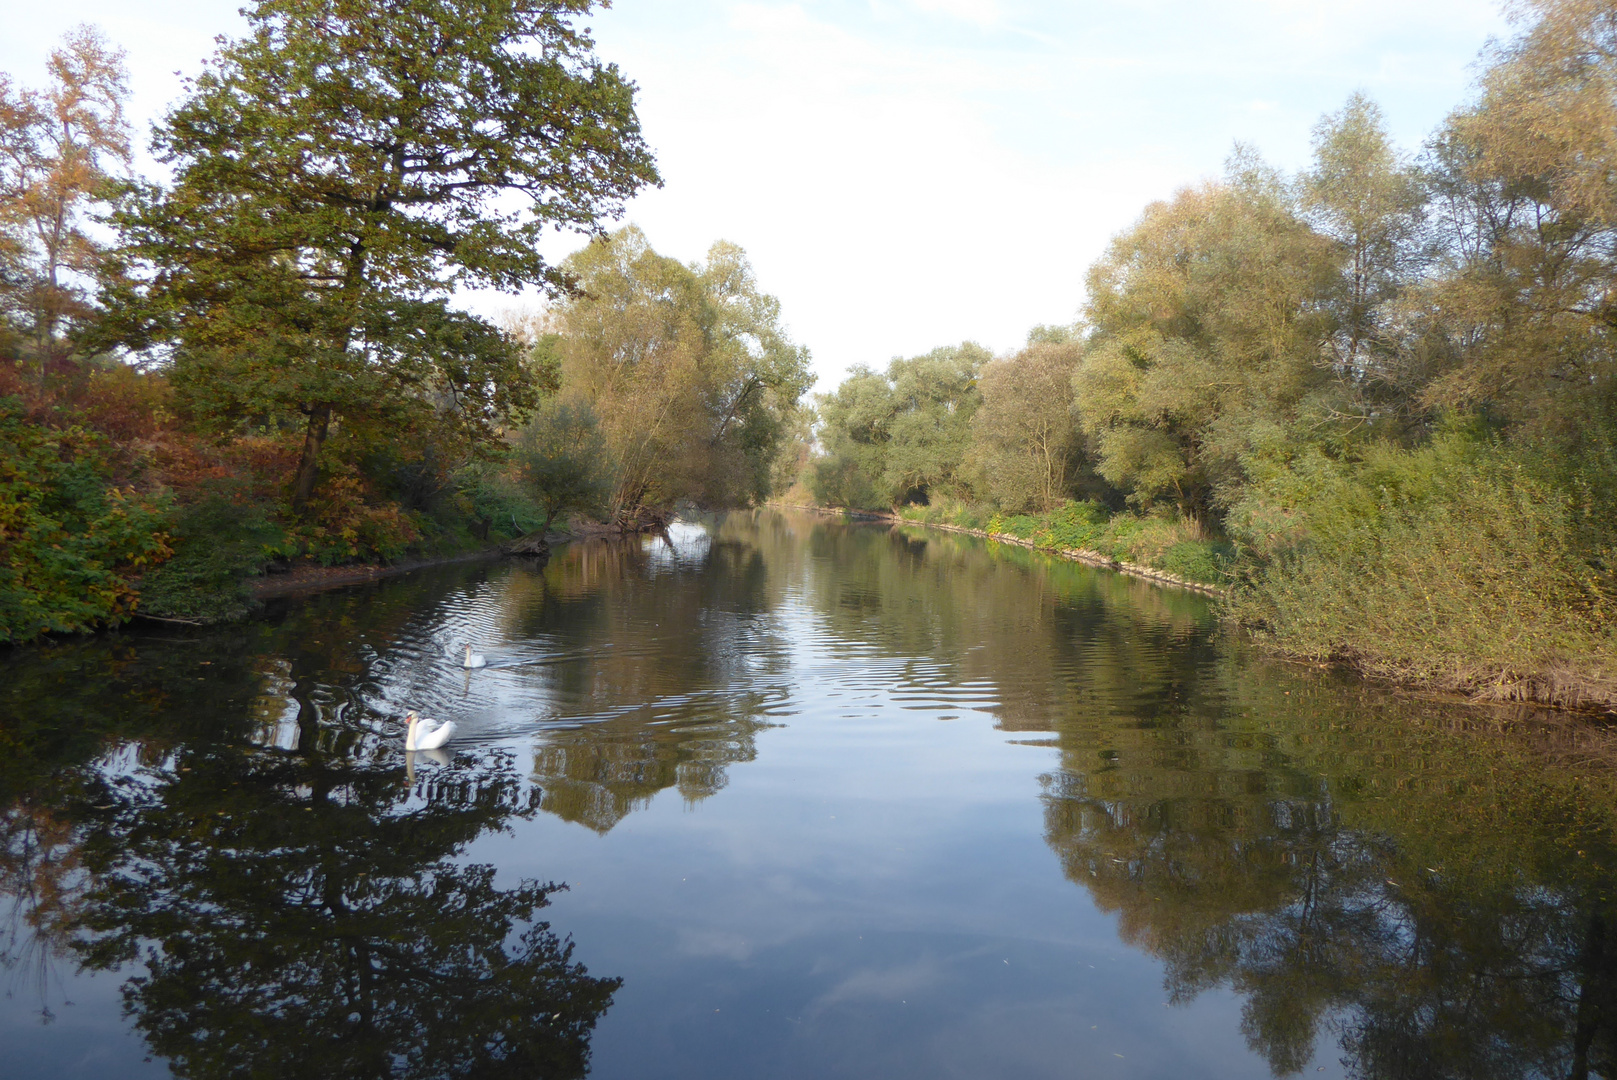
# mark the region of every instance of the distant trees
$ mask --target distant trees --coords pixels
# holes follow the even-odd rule
[[[760,290],[744,251],[724,241],[711,246],[706,263],[687,265],[654,252],[641,230],[630,226],[590,245],[565,262],[580,288],[557,312],[563,393],[574,394],[597,414],[617,472],[608,506],[613,520],[630,527],[665,514],[681,499],[712,506],[744,505],[767,497],[771,488],[771,468],[809,378],[807,349],[791,342],[781,321],[779,301]]]
[[[486,438],[498,417],[529,394],[510,340],[493,326],[446,304],[451,285],[564,290],[567,276],[541,256],[536,243],[548,228],[589,230],[657,176],[633,111],[633,85],[593,55],[591,40],[572,24],[592,0],[393,0],[361,7],[334,0],[262,0],[248,11],[250,34],[226,45],[156,134],[159,156],[174,169],[174,185],[134,185],[117,216],[130,283],[115,293],[126,341],[173,345],[173,380],[192,410],[227,427],[252,417],[301,416],[305,439],[290,493],[295,507],[308,502],[317,481],[320,451],[335,418],[398,431],[424,412],[449,417],[471,439]]]
[[[826,456],[815,463],[812,483],[819,498],[848,505],[876,507],[911,501],[925,503],[933,494],[959,494],[966,489],[965,461],[972,437],[972,420],[982,399],[977,380],[993,355],[981,346],[970,342],[936,349],[918,357],[893,359],[885,375],[857,366],[840,388],[818,401]]]

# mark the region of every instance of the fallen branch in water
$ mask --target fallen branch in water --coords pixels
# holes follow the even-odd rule
[[[198,620],[157,616],[137,611],[133,613],[132,617],[161,623],[201,627],[207,625],[203,622]]]

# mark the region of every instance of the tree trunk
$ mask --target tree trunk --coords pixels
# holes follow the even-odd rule
[[[312,407],[308,413],[309,419],[300,461],[294,482],[292,497],[292,508],[300,514],[313,492],[318,474],[318,454],[327,435],[332,409],[327,405]]]
[[[1613,958],[1609,956],[1605,922],[1599,910],[1590,915],[1580,959],[1580,985],[1573,1035],[1573,1057],[1568,1080],[1587,1080],[1590,1074],[1590,1051],[1600,1027],[1611,1022],[1612,1018],[1607,1012],[1612,1003],[1611,971]]]

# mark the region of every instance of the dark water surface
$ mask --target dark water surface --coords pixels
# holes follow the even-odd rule
[[[1597,734],[1576,726],[1418,701],[1322,671],[1253,658],[1197,597],[961,537],[759,512],[643,540],[570,545],[542,570],[504,563],[453,566],[278,605],[248,624],[204,631],[138,629],[0,655],[0,1076],[54,1078],[179,1074],[190,1077],[1008,1077],[1611,1077],[1617,1019],[1614,789]],[[408,707],[461,724],[447,754],[405,755],[400,717]],[[458,667],[466,641],[489,656],[486,670]]]

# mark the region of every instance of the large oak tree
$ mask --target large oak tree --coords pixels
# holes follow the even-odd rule
[[[316,487],[320,450],[334,419],[401,429],[423,411],[453,418],[475,439],[527,394],[513,341],[496,328],[447,304],[456,286],[565,291],[567,276],[540,253],[538,241],[550,229],[593,231],[639,188],[659,181],[634,111],[634,85],[594,55],[592,39],[578,24],[594,0],[262,0],[247,12],[251,32],[225,45],[156,133],[155,151],[173,170],[173,184],[134,186],[116,219],[126,238],[129,279],[118,297],[126,340],[137,346],[172,346],[173,380],[196,414],[227,426],[256,418],[302,418],[306,437],[291,493],[299,507]]]

